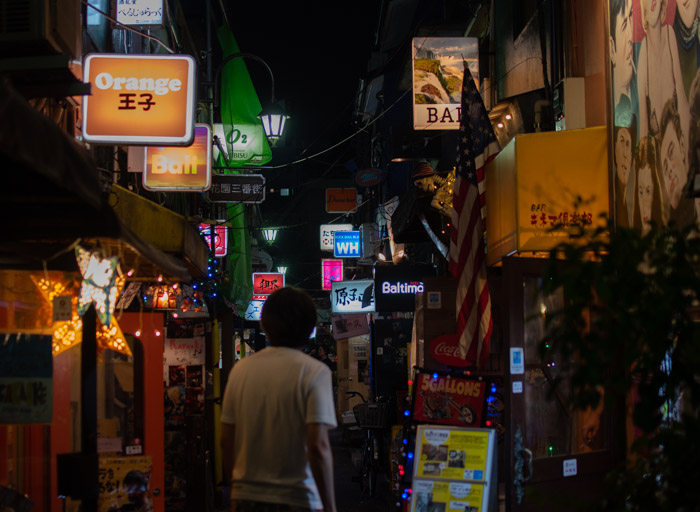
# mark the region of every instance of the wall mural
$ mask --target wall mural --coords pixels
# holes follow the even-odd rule
[[[698,72],[700,62],[699,17],[700,0],[609,0],[610,38],[609,44],[611,64],[613,115],[613,149],[615,220],[617,225],[648,231],[650,221],[666,225],[672,222],[680,227],[700,220],[700,198],[689,197],[698,169],[700,111],[700,76]]]

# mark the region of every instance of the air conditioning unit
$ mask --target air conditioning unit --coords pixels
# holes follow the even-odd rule
[[[0,57],[5,58],[55,55],[62,54],[74,59],[80,58],[82,53],[81,0],[0,0]]]
[[[585,110],[585,79],[581,77],[570,77],[564,79],[557,84],[553,92],[553,108],[555,119],[555,130],[558,131],[574,129],[581,129],[586,127]]]

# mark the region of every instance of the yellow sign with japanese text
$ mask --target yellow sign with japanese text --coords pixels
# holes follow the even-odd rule
[[[609,200],[607,130],[604,126],[583,129],[516,135],[486,168],[485,179],[487,212],[486,216],[487,262],[491,266],[507,255],[516,253],[549,251],[559,243],[573,241],[571,234],[580,230],[591,230],[606,225],[601,215],[609,213]]]
[[[419,480],[414,483],[412,491],[413,498],[411,512],[428,512],[434,510],[468,512],[480,512],[487,509],[482,508],[484,493],[484,484],[431,480]]]
[[[425,424],[417,427],[415,444],[410,512],[428,512],[434,510],[468,512],[480,512],[489,510],[489,502],[494,503],[497,499],[497,480],[495,458],[496,435],[494,429],[487,429]]]
[[[84,97],[83,106],[83,137],[86,142],[113,144],[186,146],[192,143],[194,134],[195,62],[191,56],[181,55],[91,54],[85,57],[83,69],[83,81],[91,83],[91,94]]]
[[[152,500],[149,488],[152,469],[152,458],[148,455],[138,457],[99,457],[98,482],[99,486],[98,505],[98,512],[107,512],[111,510],[118,510],[125,505],[134,506],[129,510],[152,510]],[[126,506],[123,510],[127,510]]]
[[[486,472],[489,436],[488,431],[465,431],[427,428],[422,431],[421,437],[417,438],[416,461],[416,475],[420,477],[483,481],[487,477]]]

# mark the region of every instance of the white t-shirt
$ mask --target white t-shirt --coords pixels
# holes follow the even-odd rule
[[[322,509],[322,503],[311,471],[306,452],[306,424],[322,423],[337,427],[333,397],[332,374],[326,365],[297,349],[271,346],[237,362],[230,373],[223,398],[221,422],[235,425],[235,449],[231,499],[286,504],[314,509]]]

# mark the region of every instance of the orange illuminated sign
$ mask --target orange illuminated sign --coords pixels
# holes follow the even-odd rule
[[[147,190],[158,191],[204,191],[209,189],[211,185],[211,130],[208,124],[196,124],[194,142],[188,147],[165,147],[149,146],[145,148],[145,168],[143,174],[143,185]]]
[[[187,55],[90,54],[85,58],[83,80],[91,84],[91,95],[84,96],[83,107],[83,137],[85,141],[94,143],[154,144],[181,146],[191,144],[194,132],[195,59]]]
[[[357,190],[353,188],[328,188],[326,191],[326,212],[331,213],[349,212],[354,211],[357,207]]]

